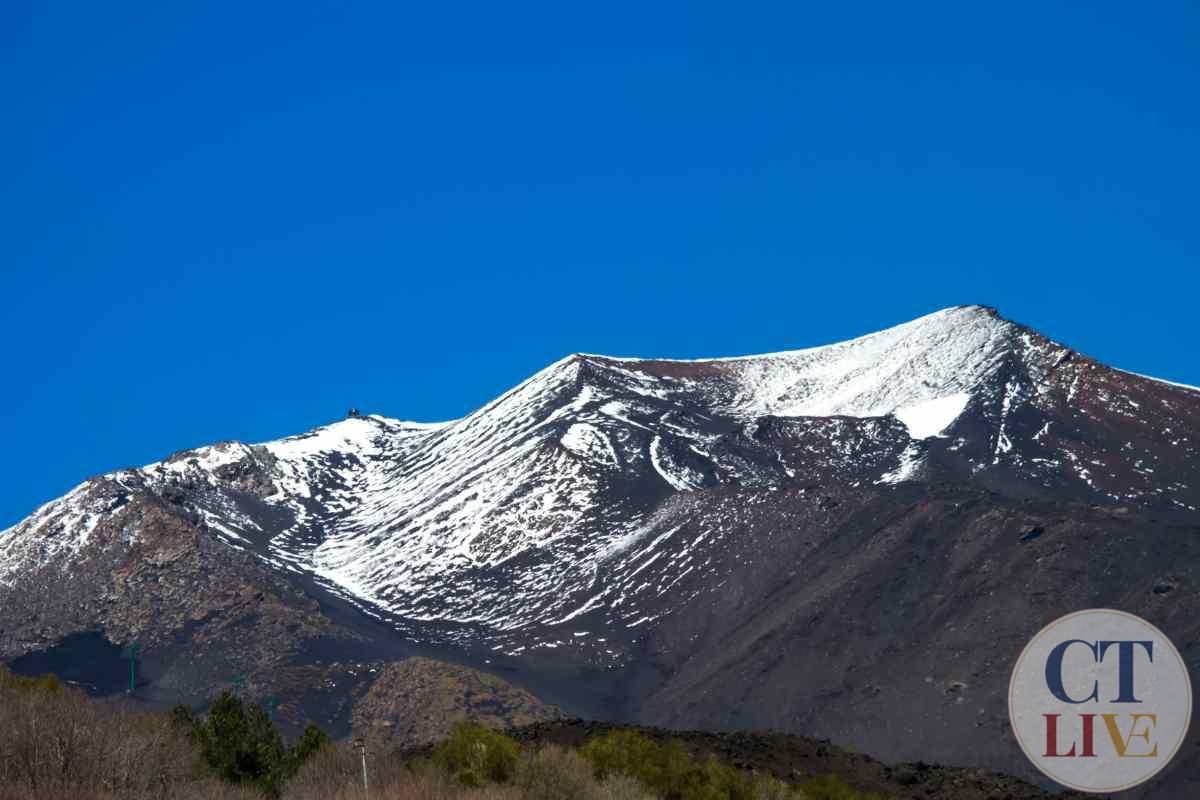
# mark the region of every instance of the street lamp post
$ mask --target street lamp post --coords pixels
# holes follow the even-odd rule
[[[366,756],[366,744],[364,738],[356,738],[354,741],[354,747],[360,751],[362,767],[362,776],[363,782],[364,798],[369,798],[368,778]]]

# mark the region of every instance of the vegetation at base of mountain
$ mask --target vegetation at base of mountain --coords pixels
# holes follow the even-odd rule
[[[713,759],[696,760],[680,743],[661,745],[633,731],[604,735],[577,749],[550,744],[538,747],[524,747],[505,734],[477,725],[459,722],[448,737],[423,756],[404,761],[370,759],[372,798],[436,798],[450,800],[721,800],[884,800],[880,795],[859,793],[832,775],[793,785],[772,777],[740,770]],[[361,796],[361,765],[358,754],[345,748],[331,747],[322,750],[300,770],[285,796],[297,800],[317,800],[321,798],[357,798]]]
[[[194,742],[164,714],[131,711],[90,700],[80,691],[64,685],[52,676],[18,677],[0,665],[0,800],[184,800],[246,800],[263,797],[260,791],[246,791],[223,782],[207,769]]]
[[[52,676],[18,677],[0,666],[0,800],[359,800],[363,795],[363,752],[344,742],[333,742],[313,724],[288,746],[260,706],[227,692],[217,697],[202,716],[181,705],[164,714],[136,710],[124,699],[94,700]],[[460,721],[442,742],[419,750],[395,751],[385,736],[364,742],[371,800],[781,800],[880,800],[884,797],[974,798],[996,796],[967,790],[950,795],[922,778],[916,787],[866,781],[876,792],[863,792],[846,783],[845,778],[861,784],[863,776],[852,771],[827,774],[821,769],[787,773],[763,768],[736,748],[742,744],[758,752],[785,752],[785,746],[765,735],[676,733],[595,723],[559,721],[504,732]],[[893,772],[863,756],[852,756],[855,762]],[[553,741],[548,733],[576,736],[571,741]],[[724,751],[710,747],[714,742],[730,746]]]
[[[514,776],[520,755],[520,746],[512,739],[494,730],[475,724],[461,722],[453,726],[449,736],[433,748],[432,762],[465,786],[474,787],[490,782],[506,782]]]
[[[231,784],[247,784],[257,788],[268,797],[278,797],[284,785],[306,760],[329,741],[328,736],[316,725],[309,723],[296,743],[290,748],[286,747],[267,712],[259,705],[245,702],[231,691],[224,691],[214,701],[203,719],[196,719],[185,705],[175,706],[169,716],[172,724],[198,744],[202,759],[218,777]]]
[[[183,800],[242,800],[270,798],[297,800],[362,797],[362,755],[352,747],[334,743],[312,724],[288,747],[263,708],[227,691],[217,697],[202,717],[179,705],[166,714],[131,711],[118,704],[94,701],[52,676],[19,677],[0,667],[0,800]],[[438,798],[442,800],[654,800],[786,800],[866,797],[855,794],[815,794],[721,764],[714,759],[698,762],[679,746],[662,746],[631,732],[606,735],[577,750],[558,746],[524,747],[505,733],[460,721],[449,736],[422,756],[407,756],[366,747],[373,799]]]
[[[679,739],[660,743],[632,730],[614,730],[589,741],[581,748],[580,754],[592,767],[598,778],[622,774],[635,779],[654,795],[667,800],[749,800],[794,798],[798,800],[882,800],[881,796],[856,792],[835,776],[823,776],[792,785],[770,776],[735,768],[711,756],[702,760],[695,758]]]
[[[809,794],[829,793],[836,797],[840,787],[822,776],[834,776],[860,793],[880,795],[899,800],[991,800],[998,797],[1013,800],[1064,800],[1083,796],[1069,791],[1053,795],[1019,778],[976,768],[950,767],[922,762],[889,765],[826,740],[772,731],[715,731],[671,729],[574,718],[569,718],[506,730],[526,751],[551,745],[579,750],[615,731],[633,732],[660,745],[681,742],[696,761],[703,762],[712,758],[743,771],[777,778],[786,785],[806,786]]]

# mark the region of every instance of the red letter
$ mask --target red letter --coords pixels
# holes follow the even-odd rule
[[[1069,753],[1063,754],[1057,753],[1057,722],[1060,715],[1056,714],[1045,714],[1046,724],[1046,750],[1044,757],[1075,757],[1075,745],[1073,742]]]
[[[1094,724],[1095,714],[1081,714],[1083,733],[1082,750],[1081,757],[1095,757],[1094,748]]]

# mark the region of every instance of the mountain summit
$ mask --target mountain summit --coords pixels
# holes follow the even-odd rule
[[[90,635],[116,645],[139,640],[146,654],[149,696],[202,696],[235,671],[253,675],[261,691],[287,691],[288,675],[423,654],[498,671],[569,711],[664,724],[710,727],[770,727],[835,737],[884,756],[1025,769],[1004,728],[1002,688],[1023,640],[1059,613],[1085,606],[1113,606],[1139,613],[1180,638],[1197,633],[1192,577],[1200,518],[1200,391],[1112,369],[980,306],[961,306],[843,343],[766,355],[687,361],[572,354],[462,419],[429,425],[358,414],[298,436],[256,445],[226,442],[90,479],[0,536],[0,657],[29,659]],[[372,680],[357,672],[342,701],[297,690],[292,702],[348,721],[354,691]]]

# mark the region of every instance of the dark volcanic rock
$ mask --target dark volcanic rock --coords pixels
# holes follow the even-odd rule
[[[434,742],[445,737],[454,723],[461,720],[469,720],[495,728],[508,728],[561,718],[561,710],[540,701],[530,693],[488,673],[423,657],[415,657],[380,666],[369,686],[352,707],[352,723],[356,732],[366,733],[395,747],[402,748]]]
[[[1058,615],[1088,607],[1115,607],[1143,616],[1172,637],[1195,673],[1200,667],[1196,569],[1200,532],[1200,392],[1112,369],[981,307],[962,306],[839,345],[763,356],[688,362],[570,355],[464,419],[430,426],[356,414],[298,437],[256,445],[227,442],[92,479],[0,536],[0,658],[51,652],[73,634],[96,634],[115,645],[142,644],[145,700],[197,702],[237,680],[251,697],[279,696],[281,718],[300,726],[308,717],[348,734],[357,708],[377,708],[399,729],[428,701],[448,713],[489,714],[466,688],[491,679],[458,672],[437,700],[405,700],[398,685],[457,670],[436,666],[382,685],[371,672],[416,655],[478,669],[540,698],[537,704],[494,689],[511,710],[552,704],[576,715],[712,730],[774,729],[822,736],[888,760],[985,767],[1036,778],[1008,731],[1004,697],[1012,664],[1031,635]],[[1200,725],[1184,752],[1144,797],[1200,797]],[[927,771],[912,766],[903,777],[924,786]]]

